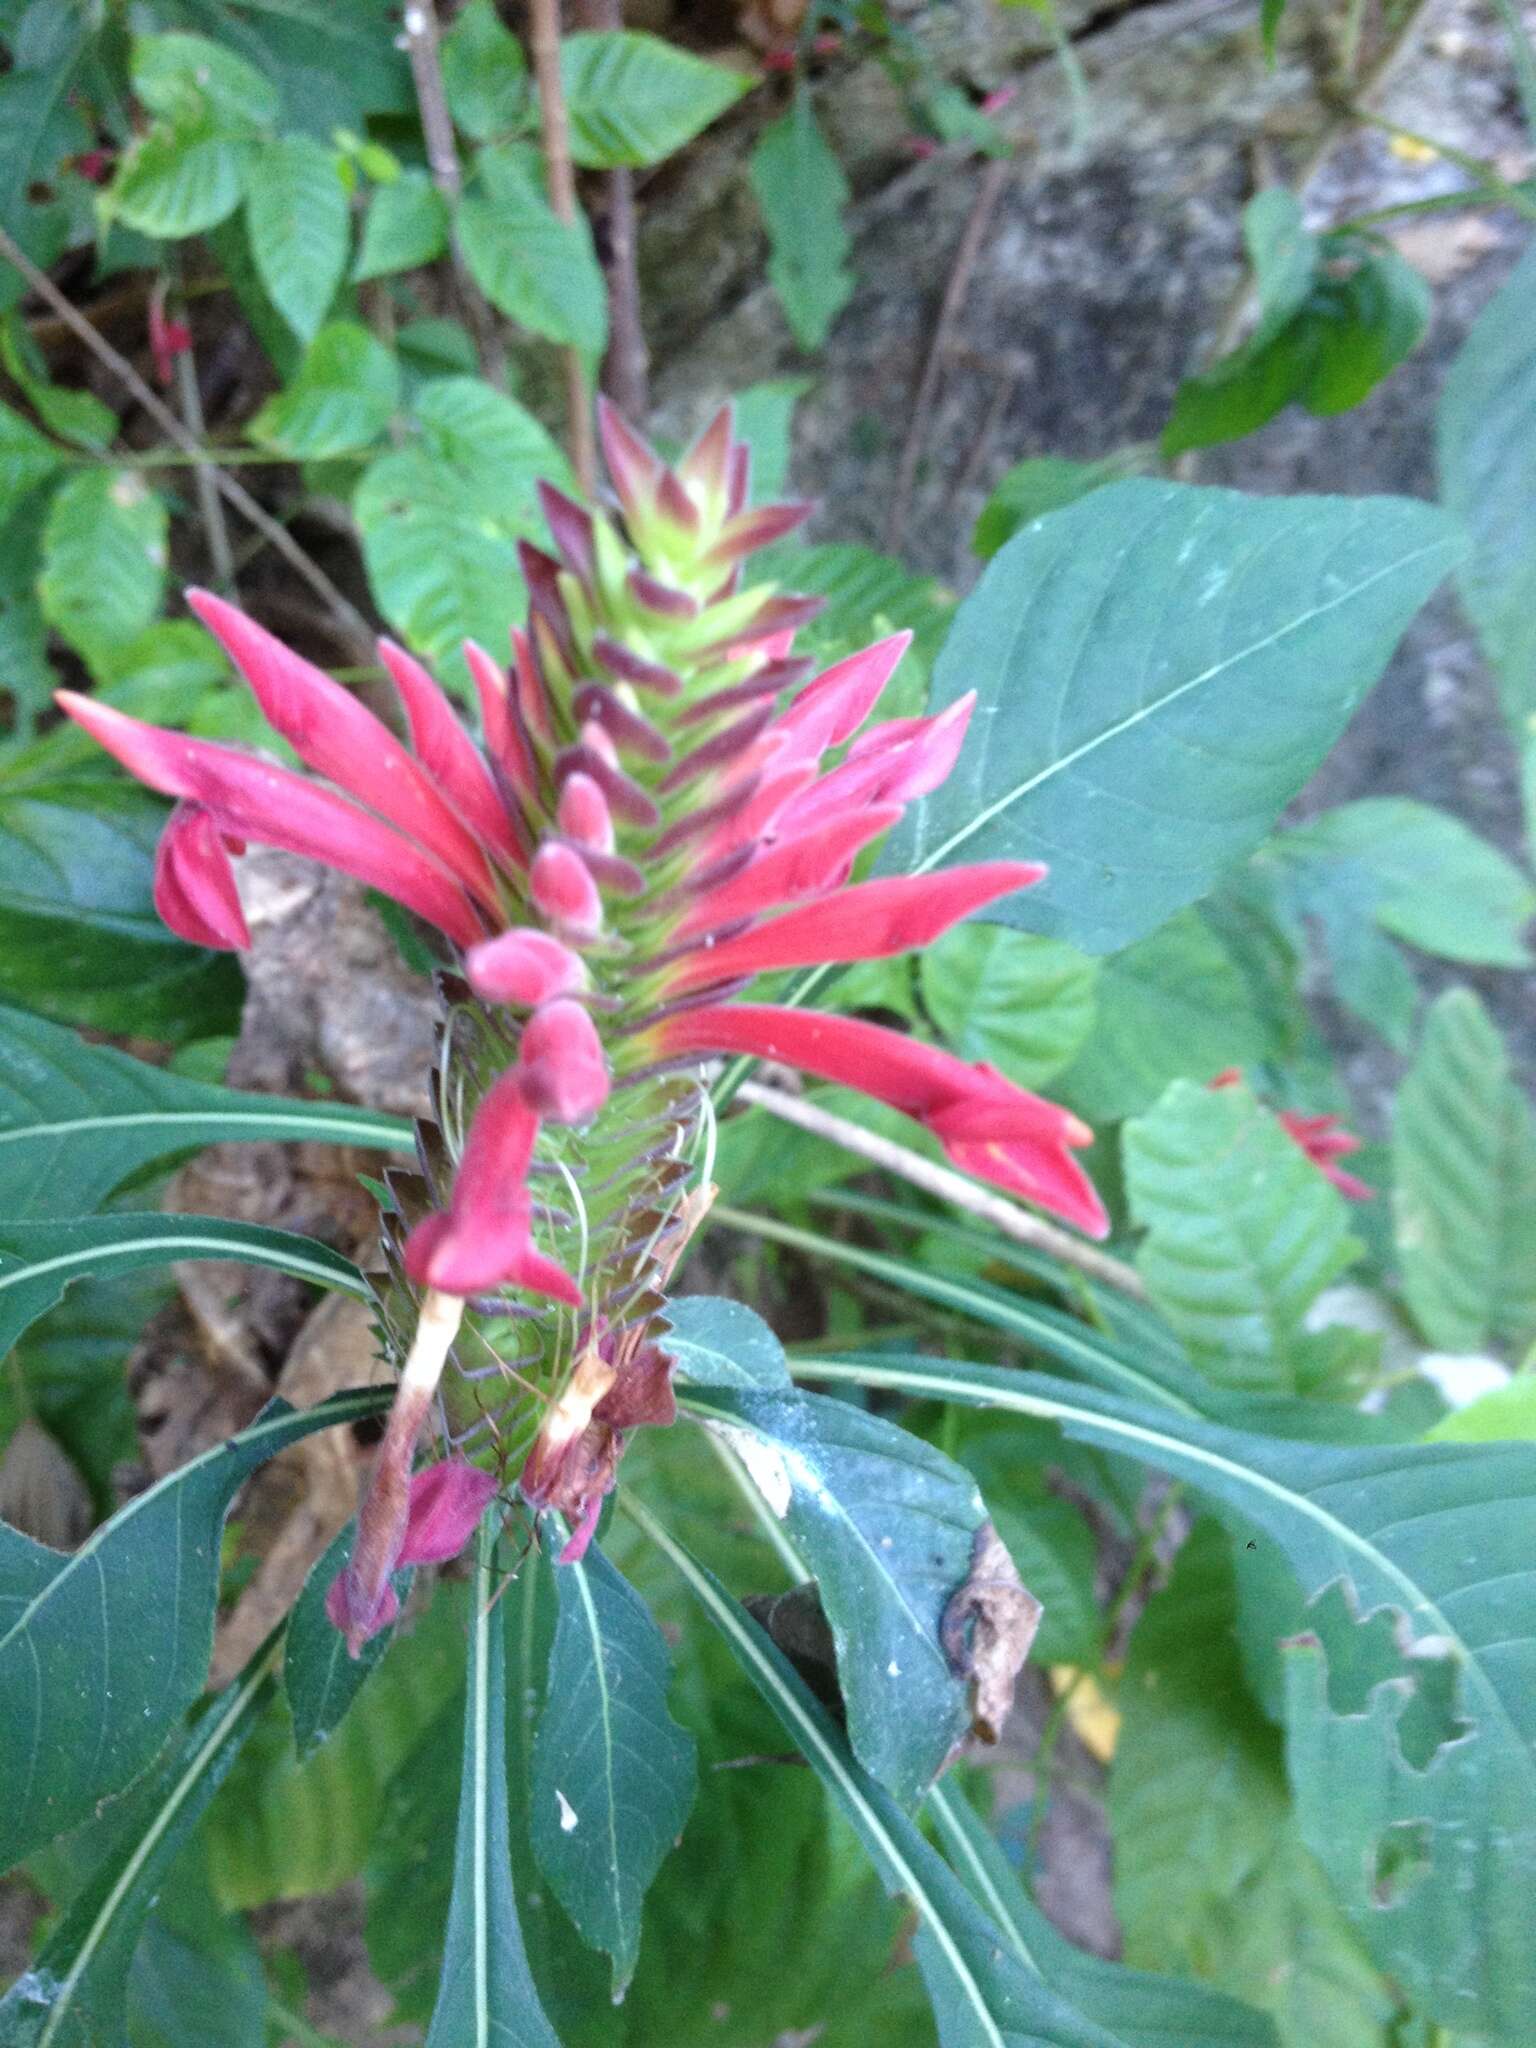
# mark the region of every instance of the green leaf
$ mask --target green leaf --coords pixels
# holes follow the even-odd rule
[[[449,108],[457,127],[478,142],[502,138],[525,124],[532,110],[526,64],[520,43],[500,21],[492,0],[469,0],[442,41],[442,70]]]
[[[1107,483],[1119,481],[1136,471],[1137,458],[1123,452],[1091,463],[1050,456],[1028,459],[1009,470],[998,483],[976,523],[971,542],[974,553],[988,561],[1023,526],[1045,514],[1076,502]]]
[[[27,1223],[0,1222],[0,1358],[31,1323],[58,1302],[73,1280],[187,1259],[233,1259],[286,1272],[317,1285],[336,1288],[369,1300],[369,1285],[351,1262],[318,1241],[293,1233],[216,1218],[144,1212]]]
[[[343,1103],[288,1100],[201,1083],[138,1060],[108,1046],[86,1044],[75,1034],[22,1011],[0,1007],[0,1218],[86,1215],[129,1177],[148,1165],[219,1142],[269,1140],[344,1144],[397,1151],[411,1149],[411,1127],[407,1121]]]
[[[576,163],[587,168],[643,167],[660,162],[691,140],[757,83],[752,77],[705,60],[654,35],[631,30],[574,33],[561,39],[560,65],[570,129],[571,152]]]
[[[27,1972],[0,2003],[0,2039],[10,2048],[102,2048],[125,2040],[124,2011],[135,1950],[158,1893],[252,1729],[271,1690],[277,1645],[269,1640],[243,1673],[176,1742],[165,1760],[124,1803],[103,1858]]]
[[[186,128],[156,126],[134,144],[121,161],[105,199],[113,215],[138,232],[157,239],[183,239],[209,230],[232,214],[243,197],[253,146],[250,142],[202,125]]]
[[[0,796],[0,998],[88,1028],[182,1041],[231,1029],[238,1021],[244,982],[233,959],[195,949],[168,932],[151,901],[154,846],[166,818],[163,804],[131,784],[99,779],[21,783]]]
[[[1381,796],[1343,805],[1276,836],[1259,856],[1260,864],[1272,870],[1297,911],[1325,915],[1327,895],[1343,891],[1364,905],[1382,931],[1437,957],[1473,964],[1526,967],[1532,958],[1522,936],[1536,910],[1536,892],[1519,868],[1450,813],[1407,798]]]
[[[1129,2042],[1082,2017],[1024,1966],[897,1804],[856,1762],[845,1739],[771,1641],[643,1508],[627,1495],[624,1504],[643,1531],[681,1575],[745,1671],[802,1752],[865,1848],[885,1888],[916,1914],[919,1925],[914,1944],[938,2024],[940,2048],[1132,2048]]]
[[[736,436],[751,448],[753,495],[758,502],[773,502],[787,494],[794,417],[797,404],[812,388],[813,380],[801,376],[766,380],[737,391],[732,399]]]
[[[356,452],[370,446],[384,433],[399,401],[399,370],[395,357],[365,327],[341,320],[322,328],[308,348],[293,382],[265,403],[249,423],[247,433],[252,441],[286,455],[314,459]]]
[[[518,1924],[509,1865],[504,1634],[492,1605],[496,1518],[494,1507],[480,1527],[472,1594],[468,1688],[465,1701],[463,1763],[453,1882],[441,1981],[425,2048],[560,2048],[534,1988]]]
[[[492,649],[505,647],[509,625],[522,614],[523,590],[516,543],[545,533],[535,488],[540,479],[561,482],[569,476],[566,461],[541,424],[524,408],[475,378],[436,378],[419,391],[413,407],[422,435],[420,444],[383,455],[364,472],[353,501],[370,582],[383,614],[411,645],[455,675],[464,638]]]
[[[207,123],[228,134],[248,135],[272,126],[279,114],[279,95],[262,71],[219,42],[195,33],[137,35],[132,48],[131,73],[134,94],[149,111],[181,128]]]
[[[125,1363],[148,1322],[170,1295],[170,1276],[143,1269],[103,1280],[83,1279],[71,1287],[62,1303],[38,1320],[15,1347],[0,1374],[0,1445],[8,1439],[12,1424],[31,1413],[60,1445],[88,1483],[96,1511],[106,1517],[118,1504],[113,1475],[140,1454],[134,1405],[126,1387]]]
[[[1467,1407],[1450,1412],[1427,1433],[1428,1442],[1487,1443],[1510,1441],[1536,1442],[1536,1374],[1522,1373],[1471,1402]]]
[[[595,356],[601,353],[607,338],[606,291],[584,214],[567,224],[557,218],[541,186],[537,156],[509,148],[485,148],[478,158],[479,189],[466,195],[458,208],[457,233],[462,254],[476,284],[497,309],[529,331]]]
[[[1306,230],[1301,202],[1287,187],[1271,187],[1257,194],[1244,208],[1243,233],[1259,301],[1260,317],[1253,339],[1261,344],[1279,334],[1305,306],[1313,290],[1319,264],[1319,241]]]
[[[1218,1384],[1253,1391],[1310,1391],[1319,1368],[1318,1343],[1301,1326],[1316,1296],[1359,1255],[1360,1246],[1349,1234],[1342,1198],[1247,1088],[1240,1085],[1214,1090],[1183,1081],[1174,1083],[1150,1112],[1127,1125],[1124,1139],[1127,1188],[1133,1213],[1147,1233],[1136,1260],[1153,1298],[1204,1371]]]
[[[939,1635],[948,1600],[966,1580],[985,1510],[971,1476],[907,1430],[849,1405],[795,1393],[787,1396],[691,1386],[682,1397],[688,1412],[706,1421],[742,1459],[754,1483],[817,1579],[834,1644],[853,1748],[861,1763],[906,1806],[919,1800],[970,1723],[966,1684],[953,1672]]]
[[[226,2048],[269,2048],[269,1993],[256,1940],[242,1918],[220,1912],[209,1888],[204,1843],[195,1839],[177,1857],[159,1893],[135,1952],[128,1986],[127,2029],[130,2048],[201,2048],[214,2039]],[[318,2037],[299,2048],[314,2048]]]
[[[806,350],[819,349],[853,292],[855,282],[847,263],[851,242],[841,215],[852,193],[841,168],[817,124],[809,96],[801,90],[789,111],[763,131],[752,153],[748,171],[770,241],[769,274],[797,343]]]
[[[1479,318],[1446,376],[1436,421],[1438,461],[1443,501],[1471,537],[1471,553],[1458,572],[1461,596],[1497,676],[1506,716],[1522,737],[1536,708],[1536,436],[1531,423],[1536,414],[1536,251],[1527,253]]]
[[[1105,962],[1098,978],[1093,1026],[1061,1087],[1074,1106],[1093,1123],[1111,1123],[1147,1109],[1176,1077],[1207,1081],[1226,1068],[1259,1062],[1277,1051],[1270,1018],[1234,958],[1200,910],[1189,909]]]
[[[50,433],[98,454],[109,450],[118,430],[118,416],[92,392],[58,387],[49,381],[45,358],[27,328],[13,315],[0,325],[0,358]],[[0,477],[4,476],[7,466],[5,420],[0,416]],[[0,518],[10,496],[4,482],[0,482]]]
[[[814,1363],[815,1378],[1003,1409],[1058,1422],[1071,1437],[1134,1456],[1193,1484],[1277,1543],[1309,1598],[1339,1583],[1331,1598],[1358,1617],[1388,1610],[1381,1632],[1399,1643],[1394,1680],[1326,1734],[1301,1724],[1317,1707],[1312,1693],[1293,1692],[1290,1761],[1301,1800],[1314,1757],[1329,1786],[1330,1868],[1353,1858],[1347,1905],[1407,1844],[1393,1830],[1410,1803],[1424,1830],[1415,1834],[1411,1924],[1424,1944],[1417,1959],[1394,1955],[1416,2000],[1444,2025],[1521,2040],[1536,2028],[1536,1964],[1528,1938],[1524,1876],[1536,1857],[1536,1455],[1530,1446],[1387,1445],[1353,1448],[1285,1441],[1224,1429],[1024,1374],[935,1360],[872,1358]],[[1407,1785],[1389,1745],[1414,1721],[1418,1737],[1450,1716],[1425,1711],[1438,1701],[1465,1725],[1426,1770],[1424,1749]],[[1339,1797],[1329,1746],[1349,1744],[1358,1800]],[[1375,1925],[1389,1946],[1403,1920],[1377,1911]],[[1356,1918],[1369,1946],[1373,1923]]]
[[[1073,1947],[1030,1900],[1010,1863],[963,1792],[951,1780],[933,1789],[926,1807],[947,1860],[1026,1965],[1089,2018],[1106,2027],[1129,2048],[1255,2048],[1274,2048],[1275,2032],[1260,2014],[1209,1988],[1123,1967]]]
[[[1324,243],[1326,255],[1357,254],[1354,270],[1343,276],[1324,276],[1309,310],[1309,325],[1314,338],[1310,365],[1299,395],[1304,406],[1315,415],[1327,418],[1356,406],[1419,345],[1428,326],[1432,308],[1432,294],[1426,280],[1389,245],[1370,245],[1357,252],[1346,237],[1331,237]]]
[[[448,215],[446,203],[426,171],[407,170],[390,183],[377,188],[372,195],[365,218],[360,251],[351,274],[354,283],[424,266],[442,255],[447,249]]]
[[[93,665],[106,649],[136,636],[155,620],[163,599],[167,552],[168,518],[165,503],[137,471],[102,468],[80,471],[66,479],[53,498],[44,530],[42,568],[37,591],[48,622]]]
[[[333,1583],[350,1560],[357,1531],[355,1520],[347,1524],[312,1567],[290,1618],[283,1659],[283,1685],[293,1720],[295,1751],[302,1762],[328,1741],[393,1640],[393,1628],[382,1629],[365,1644],[359,1656],[349,1656],[345,1639],[326,1614],[324,1601]],[[413,1574],[408,1570],[394,1575],[394,1588],[403,1608]]]
[[[1089,1036],[1094,1022],[1098,964],[1066,944],[1012,932],[1003,927],[965,924],[922,952],[917,966],[924,1005],[950,1048],[968,1060],[990,1062],[1023,1087],[1039,1088],[1067,1066]]]
[[[1432,1343],[1451,1352],[1476,1350],[1487,1338],[1499,1284],[1499,1256],[1506,1200],[1515,1190],[1504,1184],[1505,1137],[1522,1135],[1520,1122],[1510,1116],[1511,1083],[1504,1045],[1472,990],[1453,988],[1431,1007],[1418,1053],[1398,1093],[1393,1132],[1393,1221],[1405,1295],[1416,1321]]]
[[[246,182],[246,224],[256,271],[272,301],[302,342],[313,343],[345,270],[350,237],[349,204],[334,151],[300,134],[268,142],[253,156]]]
[[[729,1387],[760,1392],[789,1392],[792,1386],[783,1347],[770,1326],[745,1305],[729,1299],[685,1295],[669,1301],[667,1312],[670,1329],[665,1348],[673,1356],[677,1377],[695,1385]]]
[[[36,485],[55,474],[66,461],[65,453],[21,415],[8,406],[0,405],[0,519],[5,519]]]
[[[1230,1538],[1212,1520],[1201,1520],[1178,1555],[1168,1586],[1153,1596],[1133,1635],[1119,1699],[1122,1718],[1110,1777],[1109,1809],[1114,1841],[1115,1903],[1130,1960],[1140,1966],[1196,1974],[1269,2009],[1288,2048],[1388,2048],[1382,2029],[1393,2004],[1292,1827],[1281,1734],[1263,1718],[1244,1681],[1235,1635],[1235,1601]]]
[[[1418,606],[1454,563],[1459,543],[1437,512],[1408,500],[1274,499],[1140,480],[1111,485],[1023,530],[999,553],[960,610],[936,671],[930,709],[942,710],[974,687],[980,695],[969,744],[943,788],[911,807],[881,855],[882,872],[928,871],[958,861],[1017,856],[1050,862],[1048,879],[1002,904],[1003,921],[1099,952],[1117,951],[1199,897],[1260,840],[1332,744]]]
[[[336,1397],[301,1413],[275,1401],[244,1431],[149,1487],[68,1556],[48,1550],[0,1524],[0,1706],[13,1765],[0,1784],[0,1868],[75,1825],[142,1772],[205,1684],[212,1645],[222,1523],[231,1501],[248,1475],[278,1451],[316,1431],[380,1413],[388,1394],[372,1389]]]
[[[585,1941],[612,1956],[614,2001],[629,1987],[639,1953],[641,1905],[655,1874],[685,1825],[697,1791],[696,1745],[666,1711],[671,1663],[665,1641],[638,1595],[594,1545],[582,1560],[561,1566],[555,1573],[558,1613],[545,1700],[532,1750],[530,1832],[539,1867]]]

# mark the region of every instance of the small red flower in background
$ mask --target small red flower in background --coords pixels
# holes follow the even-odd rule
[[[191,349],[192,337],[190,327],[183,319],[166,317],[163,288],[157,287],[150,295],[148,310],[148,333],[157,379],[164,388],[173,382],[175,358]]]
[[[411,738],[407,746],[352,695],[220,598],[194,591],[189,599],[315,780],[238,749],[162,730],[65,691],[58,701],[140,779],[178,801],[162,845],[155,900],[173,930],[207,946],[247,943],[229,856],[251,839],[319,859],[377,888],[442,932],[476,996],[506,1019],[517,1053],[480,1099],[461,1139],[453,1185],[404,1241],[403,1268],[425,1297],[336,1614],[355,1649],[384,1622],[391,1576],[407,1550],[414,1451],[465,1308],[510,1287],[541,1298],[563,1360],[520,1478],[526,1499],[567,1516],[573,1556],[588,1542],[629,1429],[671,1419],[670,1366],[652,1308],[639,1320],[606,1293],[602,1269],[570,1272],[534,1242],[544,1204],[531,1181],[543,1133],[619,1115],[674,1070],[732,1054],[766,1057],[863,1091],[921,1122],[959,1167],[1102,1237],[1105,1209],[1074,1155],[1092,1136],[1078,1118],[981,1067],[873,1023],[739,998],[761,974],[890,956],[929,944],[961,919],[1041,879],[1038,864],[1009,861],[852,883],[854,859],[955,766],[972,700],[937,715],[867,723],[910,638],[896,634],[818,673],[789,644],[820,604],[743,582],[744,558],[800,523],[806,506],[748,507],[749,454],[723,411],[673,469],[607,408],[600,419],[618,519],[546,489],[542,497],[556,552],[521,551],[531,609],[507,663],[467,646],[484,739],[476,741],[434,679],[400,648],[380,644]],[[702,1209],[701,1201],[656,1255],[646,1297],[654,1302]]]
[[[1283,1110],[1276,1112],[1278,1123],[1330,1182],[1350,1200],[1361,1202],[1373,1199],[1377,1190],[1338,1165],[1338,1161],[1360,1150],[1363,1140],[1348,1131],[1330,1113],[1312,1114]],[[1229,1068],[1216,1075],[1208,1085],[1214,1090],[1242,1084],[1243,1076],[1240,1068]]]

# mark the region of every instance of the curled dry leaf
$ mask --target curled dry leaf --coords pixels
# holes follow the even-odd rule
[[[975,1532],[969,1573],[948,1601],[940,1626],[940,1640],[954,1672],[972,1683],[972,1731],[982,1741],[995,1745],[1012,1707],[1015,1684],[1035,1636],[1043,1611],[1041,1602],[1027,1590],[993,1523],[989,1519]]]

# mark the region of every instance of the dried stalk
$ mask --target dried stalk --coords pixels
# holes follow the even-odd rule
[[[560,63],[561,30],[559,0],[531,0],[531,43],[540,110],[540,126],[552,209],[563,224],[573,224],[577,216],[577,202]],[[596,454],[593,422],[584,367],[578,349],[569,346],[564,352],[571,460],[578,484],[584,496],[593,496],[596,479]]]

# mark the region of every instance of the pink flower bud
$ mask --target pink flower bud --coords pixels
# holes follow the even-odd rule
[[[557,813],[557,821],[562,832],[582,845],[607,854],[614,849],[615,837],[611,813],[604,793],[591,777],[578,771],[569,776],[561,792]]]
[[[602,928],[603,916],[601,896],[586,865],[571,848],[549,841],[538,849],[529,872],[530,893],[538,913],[557,929],[580,942],[594,939]]]
[[[563,997],[538,1009],[523,1031],[519,1068],[524,1097],[545,1120],[562,1123],[584,1123],[601,1108],[609,1093],[609,1077],[601,1040],[587,1011],[576,1001]]]
[[[507,1003],[532,1010],[556,998],[577,993],[587,986],[587,972],[580,957],[552,936],[531,928],[516,929],[471,948],[465,966],[472,989],[483,1001]]]

